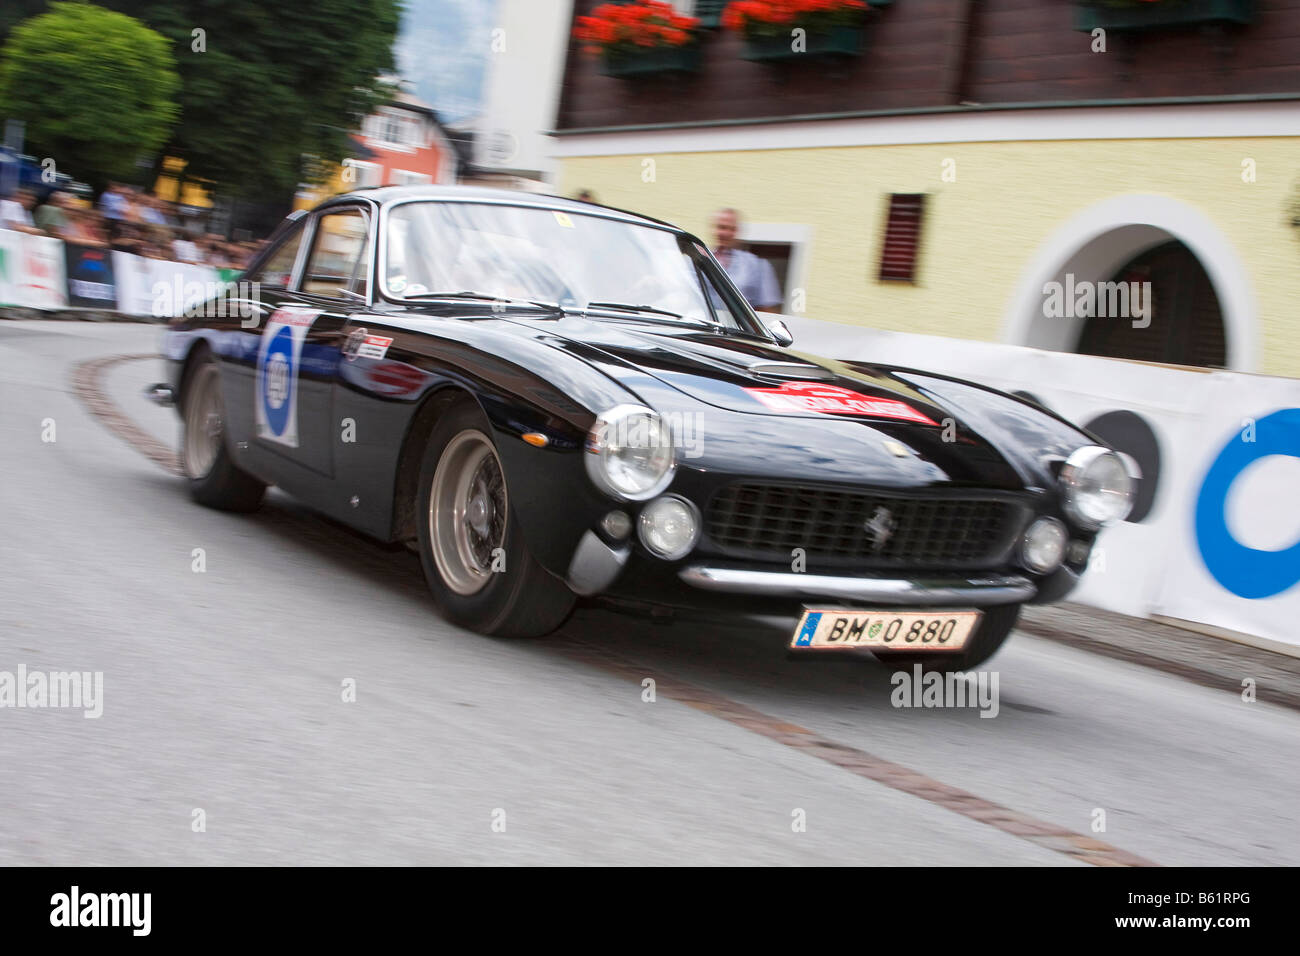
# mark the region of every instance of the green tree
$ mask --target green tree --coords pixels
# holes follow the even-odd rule
[[[138,18],[171,39],[182,80],[182,114],[165,150],[188,161],[185,175],[217,181],[220,188],[250,199],[282,201],[305,175],[304,156],[336,163],[355,152],[348,135],[359,127],[362,118],[393,93],[382,78],[394,68],[392,49],[401,17],[400,0],[313,0],[309,3],[268,3],[264,0],[101,0],[107,5]]]
[[[127,178],[142,155],[147,157],[164,144],[180,109],[174,99],[181,85],[167,38],[128,16],[81,2],[54,2],[48,11],[14,26],[0,52],[0,115],[26,120],[26,152],[55,159],[57,165],[98,185],[111,178]]]

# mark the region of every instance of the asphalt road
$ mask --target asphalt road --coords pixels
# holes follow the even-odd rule
[[[79,710],[0,707],[0,864],[456,864],[461,863],[1058,865],[1145,860],[1159,864],[1300,864],[1300,822],[1293,810],[1300,770],[1300,714],[1020,633],[987,667],[999,673],[1000,711],[990,720],[973,709],[894,709],[888,669],[863,661],[788,661],[781,631],[765,624],[682,621],[664,626],[598,609],[582,609],[556,637],[524,643],[484,639],[441,622],[428,600],[414,553],[371,543],[315,516],[277,492],[255,516],[222,515],[191,503],[182,484],[91,415],[69,385],[74,366],[96,357],[155,352],[158,328],[123,324],[0,322],[0,671],[103,671],[103,716],[87,720]],[[141,386],[162,376],[155,361],[109,365],[103,379],[108,397],[145,432],[175,448],[176,416],[141,399]],[[643,679],[656,680],[656,700],[643,701]],[[356,701],[342,700],[346,680],[356,681]],[[1092,830],[1097,808],[1105,811],[1105,832]],[[193,570],[198,547],[207,569]]]

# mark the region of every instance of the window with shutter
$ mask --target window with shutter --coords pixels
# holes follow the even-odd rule
[[[1075,351],[1079,353],[1169,364],[1214,368],[1226,368],[1226,338],[1219,298],[1203,266],[1190,248],[1175,239],[1142,253],[1118,269],[1109,281],[1113,283],[1150,282],[1149,314],[1140,323],[1125,315],[1102,315],[1099,300],[1092,315],[1086,318]]]
[[[879,274],[879,281],[898,281],[915,282],[925,194],[891,194],[888,215],[881,251]]]

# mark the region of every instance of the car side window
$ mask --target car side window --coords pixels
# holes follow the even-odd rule
[[[304,233],[303,222],[296,225],[291,233],[283,239],[265,262],[260,270],[251,279],[263,285],[278,289],[287,289],[292,279],[293,270]]]
[[[683,250],[687,258],[693,260],[693,266],[705,293],[705,297],[714,314],[712,318],[716,323],[728,328],[747,329],[748,324],[743,313],[739,311],[733,297],[724,294],[708,268],[708,252],[700,244],[693,244],[692,251]]]
[[[369,236],[369,221],[365,212],[359,209],[347,209],[320,216],[301,284],[301,290],[307,293],[335,297],[350,293],[364,297],[367,291]]]

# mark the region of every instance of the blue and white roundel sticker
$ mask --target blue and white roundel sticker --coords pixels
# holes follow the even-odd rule
[[[297,410],[297,387],[304,339],[320,311],[295,307],[284,307],[272,314],[263,333],[258,356],[255,399],[257,434],[259,438],[293,447],[298,447]]]

